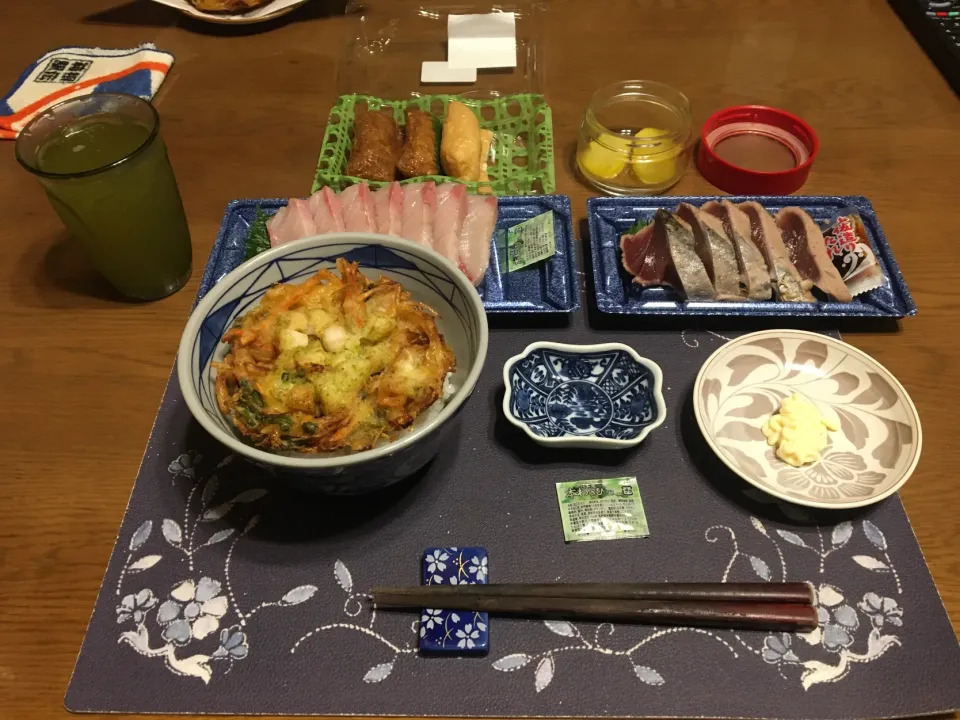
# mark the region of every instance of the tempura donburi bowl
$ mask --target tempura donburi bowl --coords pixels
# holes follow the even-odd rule
[[[189,408],[202,427],[232,451],[306,489],[339,494],[357,494],[386,487],[416,472],[434,457],[453,428],[453,420],[474,389],[486,356],[488,337],[486,314],[476,290],[462,272],[434,251],[403,240],[367,233],[338,233],[313,237],[276,247],[253,258],[222,278],[197,305],[182,336],[177,365],[178,381]],[[335,268],[337,257],[358,263],[360,272],[374,280],[382,275],[399,283],[416,300],[437,312],[437,326],[456,357],[456,370],[448,379],[452,389],[442,401],[442,410],[432,406],[413,427],[366,451],[310,454],[268,452],[245,442],[232,423],[221,411],[216,398],[216,362],[222,362],[231,347],[221,340],[237,319],[258,305],[268,289],[278,283],[298,284],[325,268]]]

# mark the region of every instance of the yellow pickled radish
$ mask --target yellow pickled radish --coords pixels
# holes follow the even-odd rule
[[[635,175],[643,184],[654,185],[668,182],[675,176],[677,169],[675,158],[680,154],[682,148],[668,140],[650,142],[649,147],[635,148],[631,165]],[[634,138],[653,138],[668,135],[667,131],[659,128],[643,128],[635,134]],[[657,156],[653,160],[648,156]]]
[[[629,154],[629,139],[615,136],[611,134],[603,136],[602,143],[592,139],[580,154],[579,161],[581,169],[594,176],[604,179],[612,179],[618,176],[627,166]]]

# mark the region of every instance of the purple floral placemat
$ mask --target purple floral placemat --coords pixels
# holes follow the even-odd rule
[[[495,329],[482,379],[459,420],[458,434],[425,471],[380,495],[363,498],[305,497],[226,451],[193,421],[172,378],[159,413],[67,693],[66,707],[81,712],[551,717],[885,718],[948,712],[960,707],[960,649],[898,497],[859,512],[823,514],[776,502],[736,479],[708,452],[689,407],[691,389],[699,365],[727,338],[711,332],[601,332],[577,325],[555,330]],[[373,585],[418,585],[423,549],[466,545],[487,547],[491,582],[807,580],[816,586],[820,628],[804,635],[491,619],[489,656],[457,659],[421,657],[417,651],[419,614],[370,613],[364,594]],[[668,420],[636,449],[625,452],[543,451],[500,417],[503,362],[536,338],[595,343],[600,337],[626,342],[664,367]],[[554,486],[556,481],[636,475],[652,533],[647,539],[564,544]],[[840,473],[808,471],[807,482],[856,482],[856,457]]]

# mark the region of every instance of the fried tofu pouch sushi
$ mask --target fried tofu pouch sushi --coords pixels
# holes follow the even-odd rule
[[[436,156],[436,133],[433,117],[429,114],[420,110],[408,109],[405,114],[405,143],[397,167],[402,177],[410,178],[433,175],[437,175],[439,171]]]
[[[489,183],[488,166],[488,160],[493,143],[494,135],[492,131],[484,129],[480,132],[481,143],[480,170],[478,180],[482,183]],[[488,185],[481,185],[478,189],[478,194],[491,194],[492,188]]]
[[[478,118],[465,104],[452,100],[447,107],[447,114],[443,124],[441,144],[441,161],[446,174],[463,181],[474,182],[480,180],[482,144]]]
[[[353,145],[346,171],[347,175],[375,181],[391,181],[395,180],[396,166],[401,150],[401,143],[397,126],[393,118],[381,112],[368,111],[355,116]]]

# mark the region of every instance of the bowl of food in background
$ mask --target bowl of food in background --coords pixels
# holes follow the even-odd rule
[[[184,14],[208,22],[223,24],[250,24],[264,22],[282,17],[306,3],[309,0],[154,0],[154,1],[177,9]]]
[[[288,243],[261,253],[221,279],[197,305],[182,335],[177,365],[178,379],[189,409],[203,428],[231,450],[307,489],[340,494],[356,494],[383,488],[416,472],[434,457],[453,428],[453,420],[474,388],[486,357],[488,334],[486,314],[475,288],[457,267],[430,249],[406,241],[370,233],[334,233]]]
[[[849,509],[876,503],[897,491],[910,477],[921,455],[922,435],[918,414],[907,392],[889,371],[866,354],[833,337],[797,330],[770,330],[744,335],[720,347],[703,365],[695,382],[693,396],[694,415],[707,443],[726,467],[757,488],[784,501],[824,509]]]

